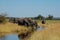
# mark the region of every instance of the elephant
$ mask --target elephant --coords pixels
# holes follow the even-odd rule
[[[29,26],[33,29],[31,30],[34,31],[34,26],[37,30],[38,24],[36,20],[33,20],[29,18],[27,18],[26,21],[28,25]]]
[[[45,24],[47,22],[44,20],[42,20],[42,24]]]
[[[16,19],[17,18],[9,18],[9,22],[14,23],[15,23]]]
[[[17,21],[18,25],[23,25],[28,27],[29,25],[30,27],[30,23],[27,18],[25,18],[21,19],[23,18],[20,19]]]

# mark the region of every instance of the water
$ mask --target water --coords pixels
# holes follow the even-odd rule
[[[17,34],[9,34],[11,35],[7,35],[5,36],[0,38],[0,40],[21,40],[19,39]]]
[[[40,27],[36,30],[44,30],[42,29],[44,28]]]
[[[40,28],[37,28],[38,31],[47,30],[49,28],[44,28],[41,26],[38,27]]]
[[[21,40],[21,38],[18,38],[18,34],[11,34],[4,36],[0,38],[0,40]],[[44,28],[40,26],[39,27],[38,29],[37,27],[37,31],[41,31],[49,28]]]

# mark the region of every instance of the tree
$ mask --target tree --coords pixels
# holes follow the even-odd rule
[[[48,15],[47,19],[52,20],[53,18],[53,16],[52,15]]]
[[[7,14],[5,13],[1,13],[0,16],[0,23],[5,23]]]
[[[39,15],[38,14],[37,19],[43,19],[45,18],[41,15]]]

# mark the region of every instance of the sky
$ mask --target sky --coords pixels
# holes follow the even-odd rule
[[[8,13],[6,14],[10,17],[34,17],[39,15],[40,14],[43,16],[47,17],[49,14],[54,16],[55,17],[60,17],[60,0],[0,0],[0,14],[3,13]]]

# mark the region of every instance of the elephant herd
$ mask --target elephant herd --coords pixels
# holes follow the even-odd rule
[[[10,20],[9,21],[13,23],[17,23],[19,25],[24,25],[26,27],[31,27],[33,29],[35,27],[37,29],[38,24],[36,20],[32,20],[31,18],[10,18]]]

